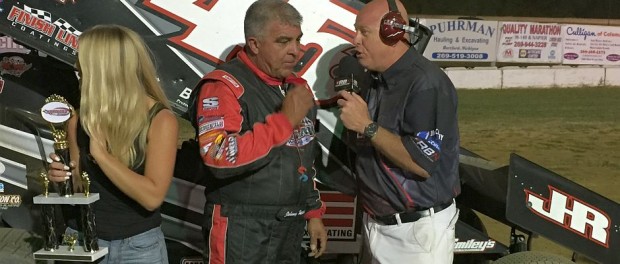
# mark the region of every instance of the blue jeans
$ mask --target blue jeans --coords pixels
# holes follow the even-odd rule
[[[97,262],[101,264],[142,264],[153,264],[157,263],[168,264],[168,260],[166,247],[163,233],[160,227],[157,227],[152,229],[125,239],[108,241],[100,239],[98,241],[100,247],[108,247],[108,254]]]

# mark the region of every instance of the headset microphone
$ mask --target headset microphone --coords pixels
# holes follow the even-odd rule
[[[406,40],[404,37],[406,33],[415,33],[417,28],[409,26],[408,20],[407,22],[398,10],[395,0],[388,0],[389,11],[382,18],[380,24],[380,30],[379,32],[381,40],[387,45],[392,46],[402,40]]]

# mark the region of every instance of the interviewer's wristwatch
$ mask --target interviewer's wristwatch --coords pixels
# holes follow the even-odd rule
[[[366,138],[371,139],[377,134],[378,129],[378,125],[376,122],[372,122],[364,128],[364,130],[363,134]]]

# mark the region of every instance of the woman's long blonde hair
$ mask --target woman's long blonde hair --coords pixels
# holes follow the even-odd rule
[[[79,115],[81,124],[89,136],[95,134],[100,136],[99,140],[106,143],[108,150],[111,154],[129,167],[136,168],[144,162],[148,128],[149,128],[147,100],[149,96],[170,108],[167,99],[158,82],[155,68],[151,58],[151,53],[139,35],[126,27],[115,25],[98,25],[84,32],[79,39],[78,70],[81,75],[81,94]]]

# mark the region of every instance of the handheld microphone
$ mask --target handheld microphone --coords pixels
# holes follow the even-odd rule
[[[358,84],[353,75],[349,76],[348,76],[336,79],[335,81],[334,90],[338,92],[344,90],[346,91],[359,93],[359,89]]]
[[[346,56],[340,59],[337,69],[333,72],[337,75],[334,78],[334,90],[337,92],[343,91],[354,92],[359,94],[364,87],[369,87],[370,81],[370,75],[366,72],[364,68],[357,60],[354,56]],[[328,99],[318,100],[318,104],[320,108],[325,109],[337,106],[337,100],[343,98],[339,95],[337,95]]]
[[[359,63],[355,57],[351,56],[345,56],[340,60],[338,68],[338,76],[334,80],[334,91],[338,92],[343,90],[351,92],[359,93],[361,89],[359,84],[358,86],[358,80],[364,73],[364,69]]]

